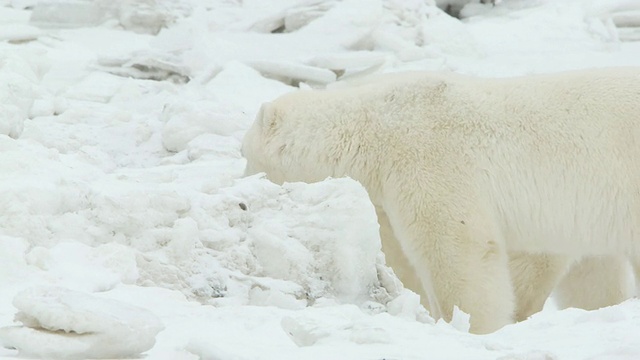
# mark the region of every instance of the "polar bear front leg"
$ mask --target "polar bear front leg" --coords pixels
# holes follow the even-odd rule
[[[523,321],[533,314],[542,310],[545,302],[564,274],[569,266],[571,259],[569,256],[536,253],[518,252],[513,252],[509,254],[509,265],[516,301],[516,306],[515,317],[516,321]]]
[[[466,219],[456,215],[461,205],[459,201],[451,201],[434,203],[418,196],[393,196],[394,201],[388,202],[384,207],[394,232],[400,243],[405,254],[415,269],[429,297],[431,316],[451,321],[454,305],[471,315],[471,331],[475,333],[489,333],[513,322],[514,298],[509,275],[507,253],[503,245],[497,242],[489,226],[479,218],[479,214],[472,214]]]
[[[571,267],[569,271],[558,285],[554,297],[560,309],[574,307],[591,310],[613,305],[620,303],[634,296],[636,288],[635,279],[630,263],[626,257],[609,255],[607,256],[599,256],[585,257]]]
[[[400,244],[394,234],[387,215],[382,208],[376,206],[376,210],[379,226],[380,224],[380,234],[383,252],[385,255],[386,264],[391,267],[402,283],[407,288],[418,294],[421,298],[421,302],[425,308],[429,309],[428,294],[424,291],[421,281],[416,275],[416,271],[407,258],[402,249]]]

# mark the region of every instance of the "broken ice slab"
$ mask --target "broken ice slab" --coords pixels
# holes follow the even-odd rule
[[[154,346],[156,335],[165,328],[160,319],[151,311],[119,301],[100,297],[90,294],[57,287],[33,287],[22,291],[14,297],[13,304],[19,311],[14,318],[23,325],[0,328],[0,345],[6,348],[19,350],[19,357],[59,359],[87,359],[124,358],[137,357]]]
[[[189,69],[171,60],[157,58],[157,55],[151,54],[144,54],[130,57],[105,57],[98,60],[99,69],[119,76],[160,81],[169,80],[178,83],[187,83],[190,79],[190,74]]]
[[[266,77],[273,78],[289,84],[297,84],[301,82],[308,82],[325,85],[336,81],[337,77],[336,73],[330,70],[291,62],[279,61],[248,61],[246,64],[253,68]]]

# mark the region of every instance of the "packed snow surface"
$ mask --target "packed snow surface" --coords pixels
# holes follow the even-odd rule
[[[553,309],[553,303],[530,319],[485,336],[468,334],[468,316],[458,310],[451,323],[433,320],[384,263],[374,209],[361,185],[349,179],[328,179],[320,183],[275,185],[259,175],[244,178],[240,142],[262,103],[299,88],[323,88],[343,79],[357,79],[370,74],[408,70],[446,70],[486,77],[499,77],[603,66],[640,65],[640,4],[637,0],[569,0],[437,1],[440,7],[457,6],[462,20],[447,15],[433,1],[413,0],[0,0],[0,345],[0,357],[10,359],[18,356],[64,359],[144,357],[148,359],[525,359],[640,359],[640,301],[633,299],[619,305],[595,311]]]

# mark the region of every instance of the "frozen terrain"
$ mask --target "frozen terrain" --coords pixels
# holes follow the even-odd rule
[[[453,0],[463,20],[450,17],[428,0],[0,0],[0,358],[33,357],[60,359],[117,358],[237,360],[260,359],[296,360],[301,359],[499,359],[506,360],[591,359],[640,359],[640,301],[633,299],[620,305],[595,311],[547,309],[525,321],[484,336],[467,334],[468,317],[460,311],[451,323],[433,322],[415,294],[404,288],[383,260],[374,209],[360,184],[348,179],[330,179],[320,183],[276,185],[259,176],[244,178],[240,142],[262,103],[299,87],[323,88],[339,80],[408,69],[448,70],[490,78],[603,66],[640,65],[640,0],[503,0],[490,4]]]

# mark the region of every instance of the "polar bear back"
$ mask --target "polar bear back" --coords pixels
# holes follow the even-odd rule
[[[326,131],[335,132],[339,129],[344,134],[360,133],[372,126],[390,136],[400,135],[407,140],[423,141],[442,133],[449,137],[457,131],[483,142],[506,141],[520,138],[529,142],[540,141],[549,142],[547,147],[575,145],[581,141],[588,141],[597,146],[606,145],[631,150],[638,137],[638,114],[640,110],[640,70],[636,68],[615,68],[502,79],[486,79],[447,73],[414,72],[382,75],[367,83],[333,90],[300,91],[288,94],[267,105],[271,112],[286,120],[289,126],[281,129],[296,128],[296,122],[303,122],[311,138],[317,139],[320,134],[331,137]]]

